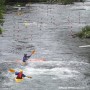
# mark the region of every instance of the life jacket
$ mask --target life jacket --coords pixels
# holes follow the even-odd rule
[[[17,79],[22,79],[22,72],[19,72],[17,76]]]

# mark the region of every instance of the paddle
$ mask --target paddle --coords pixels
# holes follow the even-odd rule
[[[30,57],[28,59],[34,54],[35,54],[35,50],[34,49],[31,53]]]
[[[15,70],[11,68],[10,70],[9,68],[9,72],[14,73],[15,71]],[[25,76],[28,78],[33,78],[30,76]]]
[[[10,70],[9,68],[9,72],[10,72],[14,73],[15,71],[15,70],[11,68]]]
[[[28,78],[33,78],[30,76],[25,76]]]
[[[35,52],[35,51],[34,49],[31,54],[32,56]]]

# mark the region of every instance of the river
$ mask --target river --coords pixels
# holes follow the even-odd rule
[[[77,37],[75,38],[71,36],[81,30],[81,28],[87,25],[90,25],[90,2],[85,2],[83,3],[76,3],[73,5],[69,5],[49,4],[32,4],[28,7],[22,9],[22,13],[21,15],[17,15],[17,10],[13,9],[12,11],[8,11],[4,16],[5,17],[5,21],[3,25],[4,32],[3,33],[0,37],[0,89],[3,90],[53,90],[90,90],[90,52],[89,48],[81,48],[78,46],[90,44],[90,39],[80,39]],[[15,60],[21,60],[23,56],[24,53],[30,54],[32,50],[36,49],[36,54],[32,55],[31,59],[43,58],[46,60],[42,62],[28,62],[28,66],[23,66]],[[12,73],[8,72],[9,68],[13,68],[17,71],[21,69],[23,70],[24,74],[32,76],[31,80],[30,78],[25,78],[23,82],[19,83],[16,83],[14,79],[16,76]]]

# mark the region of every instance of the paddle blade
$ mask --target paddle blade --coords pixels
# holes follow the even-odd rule
[[[13,69],[9,69],[9,73],[10,72],[14,73],[16,71]]]
[[[33,78],[31,76],[27,76],[27,78]]]
[[[33,50],[32,53],[33,55],[35,52],[35,50]]]

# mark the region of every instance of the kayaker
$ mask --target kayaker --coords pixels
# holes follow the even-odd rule
[[[25,77],[27,76],[23,74],[23,70],[20,70],[20,72],[15,72],[15,75],[17,75],[16,79],[23,79],[21,78]]]
[[[24,54],[23,58],[23,62],[25,62],[30,58],[32,54],[28,56],[26,55],[28,54]]]

